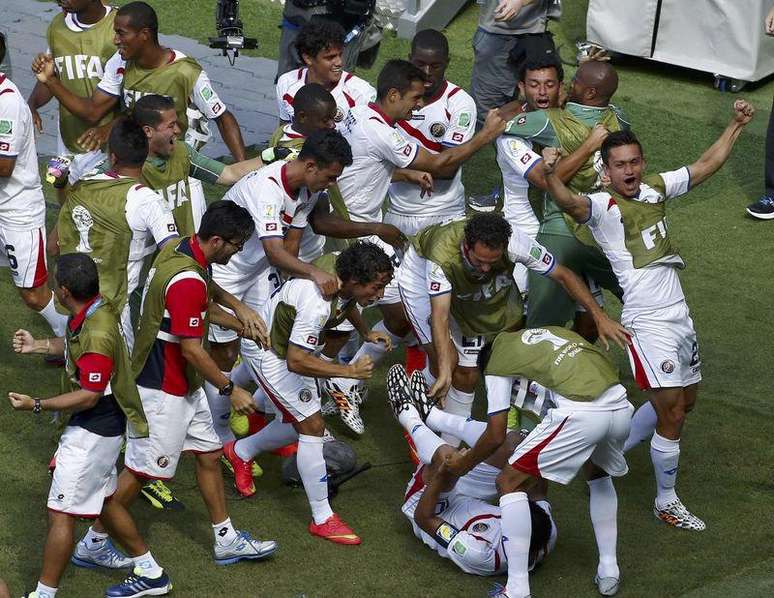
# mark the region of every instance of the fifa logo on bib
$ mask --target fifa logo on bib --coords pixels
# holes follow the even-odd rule
[[[665,218],[653,225],[641,231],[641,234],[644,245],[647,250],[651,250],[655,248],[657,238],[660,237],[665,240],[667,232]]]
[[[555,351],[560,349],[568,343],[569,341],[558,336],[545,329],[539,328],[525,330],[522,334],[522,342],[528,345],[535,345],[543,341],[547,341],[553,345]]]
[[[89,211],[84,206],[76,206],[73,210],[71,216],[76,229],[79,234],[79,242],[76,251],[82,253],[91,253],[93,250],[90,245],[89,240],[89,230],[93,227],[94,223],[93,219]]]

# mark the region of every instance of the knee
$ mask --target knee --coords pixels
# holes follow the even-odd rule
[[[317,413],[303,421],[299,426],[299,432],[304,435],[322,437],[325,431],[325,422],[319,411]]]
[[[47,286],[41,286],[39,287],[24,289],[20,289],[20,295],[26,306],[37,312],[42,311],[48,304],[51,300],[52,295]]]
[[[231,342],[223,343],[211,343],[210,348],[210,355],[220,370],[225,371],[230,371],[237,358],[239,347],[239,340]]]
[[[215,469],[220,471],[220,459],[223,453],[222,449],[205,453],[197,453],[196,457],[197,465],[202,468],[210,470]]]
[[[384,324],[386,329],[391,333],[397,337],[402,338],[411,332],[411,325],[405,316],[396,310],[392,310],[384,312]]]
[[[463,392],[474,392],[478,380],[479,374],[477,368],[462,367],[458,367],[454,370],[453,377],[453,386]]]
[[[512,467],[507,463],[496,479],[496,488],[499,496],[501,497],[515,491],[519,488],[519,484],[518,479]]]

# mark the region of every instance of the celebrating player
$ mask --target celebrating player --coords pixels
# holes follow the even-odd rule
[[[743,99],[734,103],[734,117],[716,142],[693,164],[671,171],[642,178],[646,164],[640,143],[634,134],[624,131],[611,134],[602,145],[602,159],[611,182],[608,191],[582,196],[567,189],[552,173],[559,156],[555,149],[544,150],[544,167],[550,192],[558,205],[577,222],[587,224],[612,266],[624,292],[623,323],[631,333],[631,344],[627,347],[633,373],[639,386],[650,391],[650,400],[639,408],[633,419],[631,436],[627,442],[627,448],[649,437],[657,489],[653,513],[667,524],[683,529],[703,531],[706,524],[686,509],[675,492],[679,460],[681,431],[686,415],[695,406],[701,366],[696,335],[677,272],[685,266],[673,245],[666,222],[666,201],[684,194],[713,175],[725,162],[744,127],[752,118],[755,109]]]

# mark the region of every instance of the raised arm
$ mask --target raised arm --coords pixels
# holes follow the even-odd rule
[[[566,187],[555,171],[557,164],[561,159],[560,151],[556,148],[545,148],[543,151],[543,159],[542,168],[548,191],[555,202],[561,209],[572,217],[576,222],[583,223],[587,222],[590,216],[590,203],[587,197],[575,194]]]
[[[584,142],[573,152],[568,156],[562,158],[555,167],[556,174],[563,183],[566,183],[573,178],[578,171],[600,147],[605,138],[609,135],[609,131],[601,124],[597,124]],[[528,180],[532,185],[547,191],[547,183],[543,169],[532,168],[527,175]]]

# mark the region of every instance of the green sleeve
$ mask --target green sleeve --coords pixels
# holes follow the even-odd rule
[[[189,156],[190,164],[189,175],[195,178],[208,183],[216,183],[225,169],[226,165],[218,161],[205,156],[200,153],[187,143],[185,143]]]
[[[537,144],[547,147],[558,145],[559,142],[554,129],[549,120],[547,113],[541,110],[524,113],[517,115],[510,121],[506,124],[505,134],[517,136],[531,141]]]

